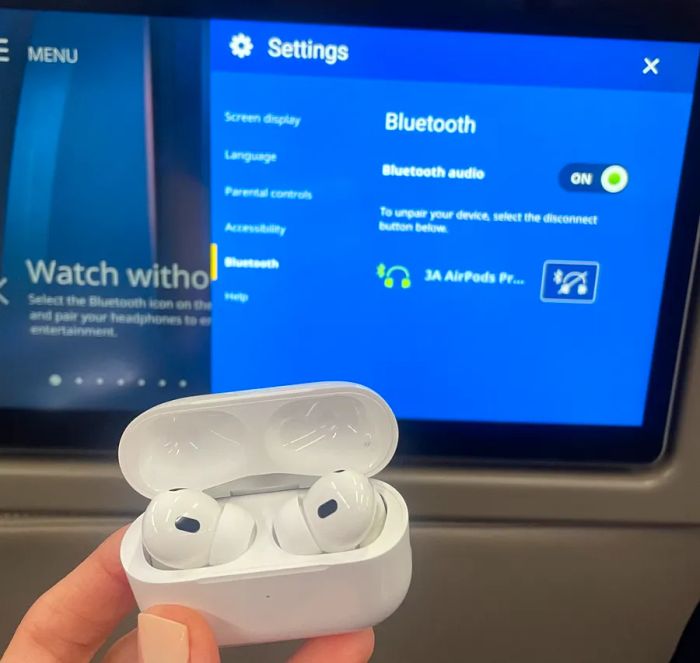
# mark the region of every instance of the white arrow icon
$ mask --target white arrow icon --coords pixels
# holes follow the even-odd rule
[[[0,293],[0,305],[7,305],[9,304],[9,300]],[[0,278],[0,290],[4,287],[7,282],[7,277],[2,277],[4,278]]]

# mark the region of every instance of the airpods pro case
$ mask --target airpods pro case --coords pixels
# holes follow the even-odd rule
[[[256,520],[256,535],[248,550],[232,562],[188,570],[158,569],[149,563],[142,544],[142,515],[129,528],[122,542],[121,559],[140,609],[159,604],[179,604],[198,610],[212,626],[220,646],[303,638],[354,630],[377,624],[393,613],[403,601],[410,583],[412,569],[408,508],[398,491],[382,481],[372,480],[386,506],[386,518],[380,535],[368,545],[345,552],[298,555],[284,551],[275,540],[272,521],[279,508],[295,492],[300,495],[321,475],[348,468],[372,477],[390,462],[398,443],[398,424],[389,406],[375,392],[353,383],[322,383],[184,398],[153,407],[133,420],[124,432],[119,445],[119,463],[125,478],[134,489],[147,498],[175,488],[191,488],[203,491],[221,501],[234,501],[248,510]]]

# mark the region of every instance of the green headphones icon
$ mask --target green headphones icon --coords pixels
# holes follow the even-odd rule
[[[400,275],[401,277],[399,282],[402,289],[407,289],[411,287],[410,272],[404,267],[399,265],[395,265],[388,269],[388,271],[382,263],[377,270],[379,278],[383,278],[383,282],[385,287],[390,289],[394,287],[397,281],[397,277]],[[398,273],[396,278],[391,275]]]

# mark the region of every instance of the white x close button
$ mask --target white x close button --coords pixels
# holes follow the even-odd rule
[[[659,70],[660,58],[653,58],[645,57],[644,60],[645,66],[642,72],[645,75],[653,74],[654,75],[659,75]]]

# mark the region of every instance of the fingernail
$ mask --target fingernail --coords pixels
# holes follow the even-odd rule
[[[139,663],[189,663],[189,640],[188,629],[184,624],[146,613],[141,613],[138,617],[138,641]]]

